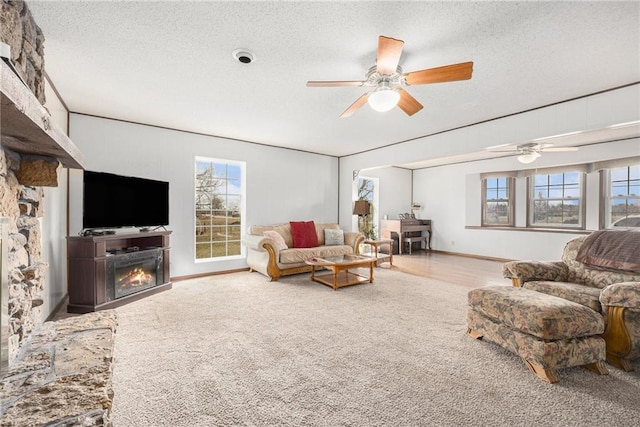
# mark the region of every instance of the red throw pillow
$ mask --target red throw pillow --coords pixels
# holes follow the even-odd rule
[[[318,246],[318,238],[316,232],[314,221],[291,221],[290,224],[292,236],[293,238],[294,248],[310,248]]]

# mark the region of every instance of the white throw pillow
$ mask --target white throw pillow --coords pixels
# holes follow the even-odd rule
[[[327,246],[340,245],[344,245],[344,231],[341,229],[324,229],[325,237],[325,245]]]
[[[276,247],[276,249],[281,250],[288,249],[288,247],[285,242],[284,238],[277,232],[272,230],[268,230],[263,232],[263,235],[275,241]]]

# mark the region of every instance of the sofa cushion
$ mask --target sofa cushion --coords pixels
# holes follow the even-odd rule
[[[291,232],[293,237],[293,248],[312,248],[318,246],[318,238],[314,221],[290,221]]]
[[[344,245],[345,241],[344,240],[344,231],[340,229],[337,230],[333,229],[325,229],[324,231],[325,241],[325,245],[329,246]]]
[[[276,231],[274,230],[267,230],[263,232],[264,236],[274,240],[277,249],[279,250],[283,250],[288,248],[288,247],[282,235]]]
[[[590,308],[599,313],[603,311],[599,300],[601,289],[585,286],[580,284],[565,282],[543,281],[532,281],[524,283],[523,288],[566,299]]]
[[[285,243],[289,248],[293,248],[293,240],[291,232],[290,224],[282,224],[280,225],[270,225],[266,226],[260,225],[252,225],[249,229],[249,234],[256,235],[264,235],[264,231],[273,230],[279,233],[284,239]]]
[[[353,253],[353,248],[346,245],[340,246],[321,246],[313,248],[287,249],[280,252],[280,264],[286,264],[303,263],[307,260],[316,257],[320,258],[345,255]]]
[[[318,245],[321,246],[326,244],[325,241],[325,234],[324,230],[329,229],[335,230],[339,230],[340,228],[339,224],[336,223],[316,224],[315,223],[316,233],[318,237]]]

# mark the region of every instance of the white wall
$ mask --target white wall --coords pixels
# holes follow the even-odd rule
[[[432,248],[439,250],[512,259],[558,259],[566,242],[579,234],[481,229],[466,229],[465,226],[479,226],[481,218],[481,192],[480,173],[491,171],[504,171],[530,169],[532,165],[521,165],[514,157],[490,160],[418,170],[414,171],[414,189],[415,197],[428,200],[424,207],[426,216],[433,220]],[[553,166],[556,161],[570,160],[576,164],[614,158],[636,156],[640,151],[640,139],[629,140],[585,147],[574,153],[547,153],[535,162],[537,167]],[[599,212],[599,173],[595,171],[587,174],[586,185],[586,229],[597,229]],[[516,185],[516,226],[526,226],[526,186],[524,177],[518,177]],[[568,159],[561,159],[564,155]]]
[[[246,225],[283,223],[292,220],[313,220],[317,222],[337,222],[338,191],[338,158],[319,155],[220,138],[75,114],[70,115],[70,136],[86,158],[88,170],[106,172],[166,181],[170,183],[170,228],[173,232],[171,238],[171,277],[221,271],[246,267],[245,259],[194,262],[194,163],[196,155],[246,162]],[[71,235],[78,234],[82,228],[82,184],[81,173],[72,173],[70,196]]]
[[[354,170],[456,155],[497,145],[522,143],[533,139],[576,131],[599,129],[621,123],[640,120],[640,84],[627,87],[459,129],[347,157],[340,158],[340,224],[350,224],[350,212],[344,207],[351,195],[351,183],[345,179]],[[474,173],[522,169],[514,158],[499,159],[474,162],[414,171],[413,198],[423,204],[420,217],[434,220],[432,245],[434,249],[478,255],[517,259],[531,258],[540,259],[553,259],[560,255],[564,243],[571,238],[573,234],[465,229],[467,215],[480,207],[480,197],[470,199],[471,206],[466,205],[466,188],[469,180],[468,175]],[[556,166],[575,163],[582,163],[638,155],[640,148],[638,140],[582,147],[577,153],[548,153],[527,168]],[[587,219],[587,227],[594,227],[593,213]],[[516,200],[522,211],[522,200]]]
[[[66,170],[60,166],[58,170],[58,187],[44,187],[44,198],[43,202],[44,216],[41,222],[42,236],[42,251],[43,259],[50,264],[45,274],[45,284],[43,297],[44,303],[42,309],[43,318],[49,317],[55,308],[67,296],[67,282],[66,267],[67,263],[66,250],[66,223],[67,175]],[[67,129],[68,112],[46,80],[45,85],[46,107],[49,111],[56,126],[66,133]]]

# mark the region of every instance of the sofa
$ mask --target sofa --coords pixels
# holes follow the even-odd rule
[[[606,343],[606,360],[612,365],[627,371],[633,370],[633,361],[640,358],[640,231],[620,230],[602,230],[570,240],[565,246],[561,260],[555,261],[516,261],[508,262],[503,265],[503,276],[511,279],[514,286],[558,297],[587,307],[603,317],[605,324],[605,329],[602,335]]]
[[[294,243],[294,236],[299,237],[295,231],[301,222],[293,222],[276,225],[256,225],[250,226],[243,242],[247,249],[247,263],[251,271],[256,271],[265,275],[272,281],[276,281],[283,276],[311,271],[312,266],[305,264],[306,260],[316,257],[320,258],[359,253],[359,245],[363,242],[365,237],[363,233],[342,231],[337,223],[316,224],[312,221],[308,221],[303,224],[309,233],[315,232],[315,239],[311,235],[309,241],[303,241],[299,238]],[[292,233],[292,224],[295,228]]]

